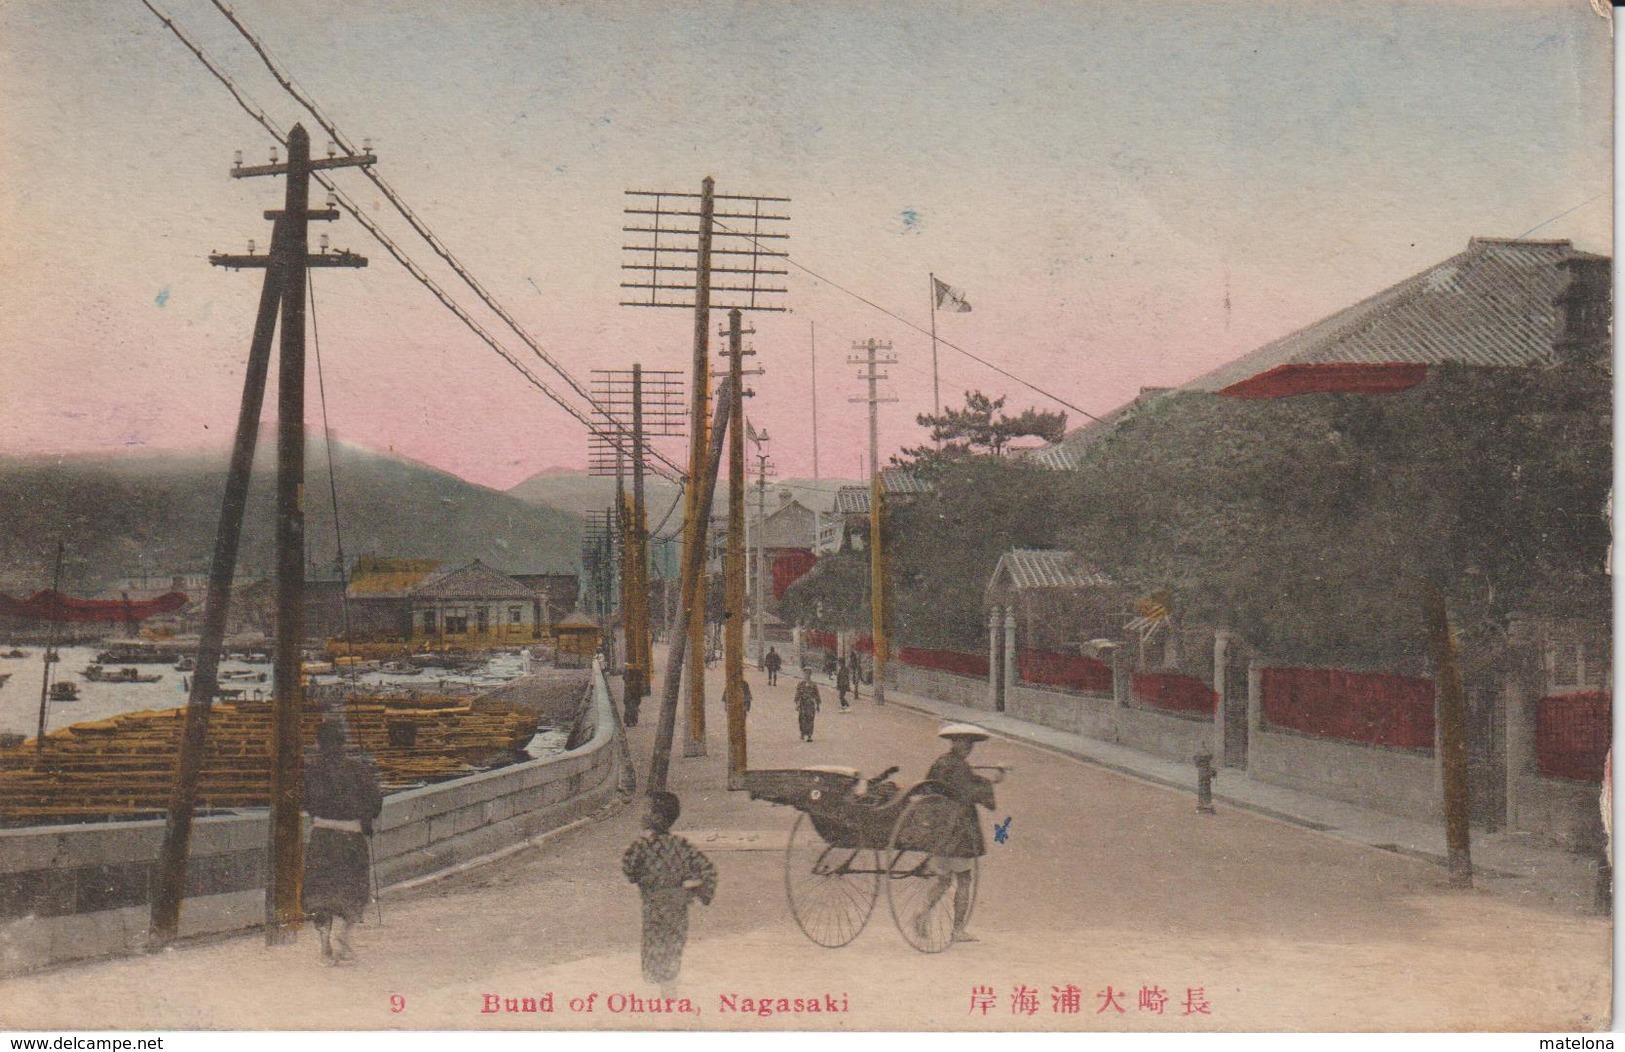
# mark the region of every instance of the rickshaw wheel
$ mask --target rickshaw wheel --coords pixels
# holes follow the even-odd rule
[[[792,915],[805,935],[818,945],[834,948],[848,944],[859,935],[872,915],[879,893],[880,864],[877,853],[871,849],[828,846],[806,814],[801,813],[791,832],[785,858],[785,884]]]
[[[921,952],[936,953],[944,951],[953,943],[955,879],[938,860],[940,849],[955,839],[961,820],[961,806],[943,795],[927,794],[908,800],[894,825],[886,855],[888,903],[896,925],[907,942]],[[979,859],[969,859],[971,879],[971,908],[974,909],[979,873]]]

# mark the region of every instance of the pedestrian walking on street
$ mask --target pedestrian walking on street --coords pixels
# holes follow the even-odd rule
[[[853,700],[859,700],[861,696],[860,686],[863,681],[861,663],[856,651],[851,651],[848,656],[849,676]]]
[[[381,814],[382,798],[377,778],[367,761],[346,754],[342,725],[324,721],[317,730],[318,753],[304,773],[303,809],[312,816],[312,827],[304,858],[302,907],[318,931],[323,961],[336,966],[356,959],[349,940],[350,926],[361,921],[370,895],[370,838],[374,820]]]
[[[950,882],[955,885],[952,939],[956,942],[979,941],[965,929],[972,902],[974,860],[987,852],[976,809],[977,805],[990,809],[995,806],[994,781],[979,774],[969,765],[968,758],[975,745],[989,737],[986,731],[973,725],[958,723],[944,726],[937,734],[950,742],[949,751],[935,761],[927,773],[927,780],[942,784],[949,796],[960,805],[960,820],[957,828],[928,862],[936,879],[915,922],[916,930],[924,939],[930,912],[947,891]]]
[[[779,671],[782,667],[782,658],[777,652],[775,647],[770,647],[763,664],[767,674],[769,687],[776,685]]]
[[[794,700],[797,711],[799,728],[802,740],[809,743],[813,740],[814,727],[816,715],[821,707],[821,697],[818,688],[812,681],[812,669],[806,666],[803,670],[804,681],[798,685],[795,693]]]
[[[622,868],[628,880],[638,886],[642,897],[642,971],[646,981],[659,984],[663,996],[672,996],[688,934],[688,909],[692,898],[710,905],[717,888],[717,874],[710,860],[683,838],[669,832],[681,812],[680,801],[675,794],[659,791],[651,793],[642,834],[629,846],[623,857]]]
[[[851,685],[851,672],[845,664],[841,664],[838,668],[836,675],[836,685],[841,711],[845,712],[850,710],[847,695]]]

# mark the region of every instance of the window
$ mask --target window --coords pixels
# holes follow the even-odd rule
[[[490,609],[482,606],[476,610],[477,622],[477,629],[479,633],[488,633],[490,626]]]
[[[422,623],[423,631],[428,634],[434,634],[436,631],[436,612],[433,610],[426,610],[422,612]]]
[[[519,606],[509,606],[509,623],[516,625],[521,624],[523,617],[523,608]]]

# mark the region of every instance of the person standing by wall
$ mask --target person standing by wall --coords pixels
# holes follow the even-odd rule
[[[803,681],[797,685],[794,700],[797,712],[801,741],[812,742],[816,716],[821,706],[821,698],[818,688],[812,681],[812,669],[807,667],[803,669]]]
[[[370,763],[346,753],[343,726],[332,721],[322,723],[317,729],[317,755],[304,772],[303,809],[313,817],[310,838],[305,851],[301,908],[312,918],[319,935],[322,959],[335,966],[355,960],[355,954],[349,940],[351,925],[361,921],[369,898],[371,859],[368,839],[382,808],[382,793]]]
[[[646,980],[660,985],[662,996],[672,996],[688,934],[688,907],[692,898],[710,905],[717,887],[717,874],[710,860],[683,838],[669,832],[682,810],[677,795],[662,791],[650,794],[648,811],[644,819],[644,831],[626,850],[621,865],[628,880],[638,886],[642,897],[642,971]]]

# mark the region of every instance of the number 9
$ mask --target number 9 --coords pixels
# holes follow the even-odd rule
[[[390,1009],[392,1013],[399,1013],[403,1012],[406,1004],[406,1000],[403,995],[395,994],[390,996]]]

